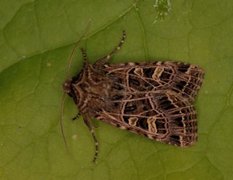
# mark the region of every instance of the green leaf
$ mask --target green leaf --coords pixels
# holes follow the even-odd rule
[[[164,179],[233,179],[233,143],[232,139],[233,135],[233,50],[233,19],[232,15],[233,7],[233,2],[228,0],[188,0],[173,0],[169,1],[163,0],[133,1],[117,0],[82,0],[76,1],[40,0],[36,1],[22,0],[1,0],[0,5],[0,158],[0,179],[110,179],[141,179],[145,180]],[[81,117],[78,121],[71,121],[72,117],[76,115],[77,110],[72,100],[67,98],[64,111],[64,129],[69,152],[66,151],[59,126],[61,101],[63,92],[62,84],[67,77],[66,71],[68,64],[67,58],[70,54],[75,43],[85,31],[90,20],[90,28],[79,46],[86,47],[90,61],[94,62],[100,57],[107,54],[119,41],[123,29],[127,31],[127,39],[122,50],[113,58],[112,63],[135,61],[178,60],[200,65],[206,72],[204,83],[196,102],[196,107],[198,112],[199,142],[192,147],[184,149],[162,144],[128,132],[120,130],[101,122],[94,120],[97,136],[100,143],[100,152],[97,165],[91,162],[94,152],[94,146],[90,133],[84,124]],[[82,59],[79,51],[76,51],[73,59],[69,77],[78,73],[82,67]],[[163,18],[158,17],[162,12]]]

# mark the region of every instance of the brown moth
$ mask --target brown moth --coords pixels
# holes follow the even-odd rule
[[[183,147],[191,145],[197,141],[197,115],[193,103],[198,91],[201,87],[204,75],[204,71],[196,65],[188,64],[180,62],[175,62],[167,61],[163,62],[159,61],[140,63],[135,63],[109,64],[109,61],[114,53],[122,48],[126,35],[123,30],[123,35],[121,40],[117,47],[107,55],[99,59],[93,64],[88,63],[87,57],[84,49],[82,49],[84,64],[82,71],[71,79],[66,81],[63,85],[63,89],[68,95],[72,97],[79,110],[79,114],[82,115],[84,121],[91,133],[95,142],[95,151],[94,162],[98,154],[98,144],[91,121],[94,118],[115,126],[147,137],[151,139],[169,144]]]

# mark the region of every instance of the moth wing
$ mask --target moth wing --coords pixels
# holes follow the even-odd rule
[[[144,92],[158,90],[158,89],[163,90],[168,90],[172,89],[174,91],[178,94],[187,99],[191,102],[193,102],[202,84],[204,76],[204,72],[201,68],[196,65],[181,63],[177,62],[165,61],[166,62],[144,63],[130,63],[115,65],[107,66],[106,69],[109,75],[112,76],[115,83],[123,84],[128,87],[130,91],[137,91]]]
[[[188,99],[191,102],[193,102],[202,84],[204,76],[204,70],[199,67],[196,65],[191,64],[168,62],[163,63],[165,64],[163,72],[159,77],[160,81],[168,81],[168,88],[171,89],[183,97]],[[170,74],[171,70],[175,71],[174,72]]]
[[[154,116],[148,116],[147,120],[148,128],[148,137],[165,143],[184,147],[185,146],[189,146],[197,141],[197,121],[196,112],[194,106],[186,99],[176,94],[172,91],[167,91],[166,93],[156,94],[150,94],[151,100],[151,104],[153,104],[155,108],[155,112],[158,114]]]
[[[197,125],[196,112],[192,104],[186,99],[176,94],[172,91],[160,91],[149,93],[147,97],[141,98],[134,98],[123,100],[119,104],[120,108],[113,108],[115,103],[109,104],[109,108],[107,108],[96,118],[98,119],[115,126],[120,128],[128,130],[137,134],[143,135],[151,139],[169,144],[185,147],[191,145],[197,141]]]
[[[97,118],[116,126],[122,129],[126,129],[135,133],[143,135],[155,140],[179,146],[188,146],[197,141],[197,125],[196,112],[192,103],[203,81],[204,71],[197,66],[188,64],[166,61],[168,62],[142,63],[132,63],[112,65],[106,66],[107,77],[111,80],[112,84],[109,96],[106,102],[106,106],[103,113],[99,116]]]

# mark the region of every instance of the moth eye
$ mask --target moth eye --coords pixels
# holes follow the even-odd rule
[[[71,80],[66,80],[63,84],[63,89],[65,93],[69,94],[70,93],[72,88],[71,85],[71,83],[72,85]]]
[[[79,96],[78,98],[78,96],[75,92],[75,91],[72,85],[73,85],[72,80],[67,80],[63,85],[63,89],[65,93],[66,93],[71,97],[72,97],[75,103],[76,104],[77,104]]]

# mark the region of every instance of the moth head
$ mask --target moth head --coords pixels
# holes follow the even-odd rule
[[[70,79],[66,80],[63,84],[63,89],[65,93],[71,96],[72,96],[72,92],[71,94],[72,90],[72,81],[73,80]]]
[[[78,99],[79,99],[78,94],[75,93],[73,85],[74,81],[73,83],[73,79],[70,79],[66,80],[63,84],[63,89],[65,93],[69,95],[69,96],[73,98],[74,101],[77,105]]]

